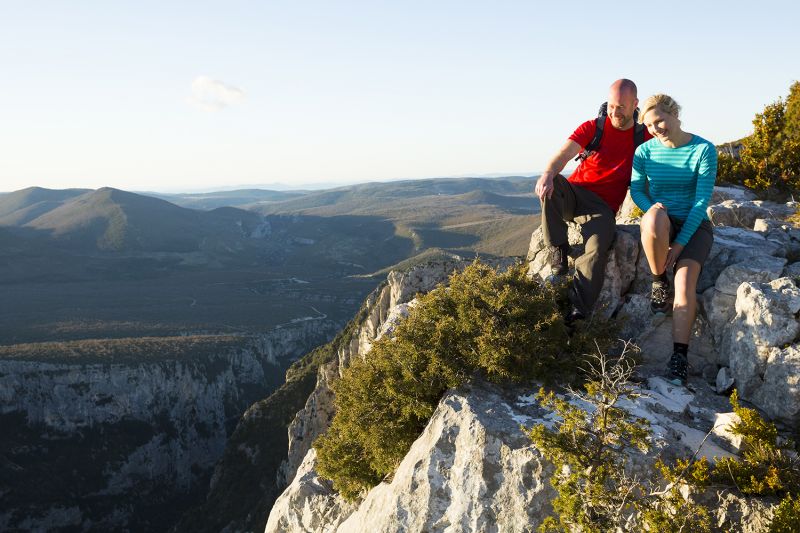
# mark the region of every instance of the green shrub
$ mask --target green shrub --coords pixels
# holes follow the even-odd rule
[[[477,261],[461,272],[452,274],[447,287],[440,287],[420,297],[407,318],[398,323],[391,338],[386,336],[375,342],[367,358],[354,361],[334,386],[336,413],[328,432],[315,442],[320,475],[333,481],[335,489],[351,500],[392,474],[429,419],[445,391],[463,383],[477,373],[492,381],[556,378],[574,370],[576,354],[584,353],[594,337],[601,339],[604,346],[609,344],[615,330],[596,320],[582,325],[570,340],[563,322],[564,295],[527,278],[525,266],[518,266],[501,273]]]
[[[611,363],[599,351],[590,367],[584,393],[571,392],[584,405],[590,405],[588,409],[557,397],[551,392],[539,391],[538,398],[542,405],[553,410],[561,419],[553,430],[540,423],[530,430],[529,435],[536,447],[555,467],[551,482],[558,494],[552,503],[556,516],[545,519],[538,530],[542,532],[571,532],[644,531],[710,531],[710,516],[707,510],[684,499],[679,490],[682,479],[688,475],[701,479],[707,477],[700,462],[693,468],[688,460],[672,469],[660,464],[662,472],[668,483],[665,489],[657,490],[660,480],[655,469],[649,479],[628,476],[625,469],[630,454],[647,452],[649,445],[650,430],[648,420],[635,417],[617,404],[623,400],[635,400],[639,395],[628,382],[634,366],[624,353],[618,361]]]
[[[777,429],[773,424],[762,419],[755,409],[742,407],[738,400],[738,395],[735,390],[730,399],[731,405],[741,420],[730,428],[731,433],[742,437],[742,459],[724,458],[718,460],[712,473],[712,478],[723,483],[733,483],[743,494],[763,495],[784,494],[789,493],[800,494],[800,461],[792,452],[792,442],[779,443]]]
[[[741,184],[754,189],[766,197],[783,198],[800,190],[800,82],[796,82],[791,86],[789,95],[785,102],[781,98],[765,107],[762,113],[757,114],[753,121],[754,133],[741,141],[741,149],[737,157],[723,151],[720,155],[718,165],[718,179],[723,182]]]
[[[789,495],[782,500],[779,505],[775,508],[773,517],[768,530],[769,533],[795,533],[800,531],[800,496],[796,497]]]

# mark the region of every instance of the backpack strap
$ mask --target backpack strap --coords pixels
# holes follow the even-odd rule
[[[602,115],[603,116],[598,116],[595,120],[595,132],[592,140],[588,143],[584,149],[585,152],[589,152],[596,151],[600,144],[602,138],[606,116]]]
[[[639,111],[638,108],[634,110],[633,120],[634,118],[634,149],[635,149],[644,142],[645,130],[644,124],[638,122]]]
[[[604,102],[600,107],[597,118],[595,120],[595,131],[592,139],[584,148],[582,152],[575,158],[575,161],[583,161],[594,151],[596,151],[600,144],[603,134],[605,121],[607,114],[607,102]]]

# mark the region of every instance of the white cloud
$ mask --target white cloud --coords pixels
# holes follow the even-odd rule
[[[219,111],[228,107],[239,103],[244,100],[246,94],[242,90],[206,76],[199,76],[191,83],[191,95],[187,101],[192,105],[200,109],[207,111]]]

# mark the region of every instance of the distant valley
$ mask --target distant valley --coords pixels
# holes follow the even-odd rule
[[[539,217],[531,178],[441,179],[365,184],[320,191],[235,191],[194,195],[144,195],[110,188],[61,190],[31,188],[0,195],[0,421],[5,429],[0,445],[0,494],[14,494],[0,505],[0,529],[64,529],[163,531],[205,496],[213,469],[242,411],[280,386],[290,362],[333,338],[390,270],[456,254],[467,257],[524,255]],[[52,476],[63,481],[42,492]]]
[[[226,333],[267,330],[289,321],[323,315],[346,321],[376,282],[368,277],[398,264],[450,253],[508,256],[524,254],[538,209],[530,178],[476,179],[438,179],[366,184],[321,191],[238,191],[156,198],[109,188],[94,190],[52,190],[33,188],[0,195],[0,282],[8,303],[0,313],[0,344],[111,337],[162,336],[194,331]]]

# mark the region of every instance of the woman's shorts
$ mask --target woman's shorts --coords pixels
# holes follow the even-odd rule
[[[714,240],[712,226],[709,220],[703,220],[686,245],[679,256],[678,261],[685,259],[690,259],[696,261],[702,266],[709,255]],[[673,242],[682,228],[683,222],[669,216],[671,222],[670,237],[670,242]]]

